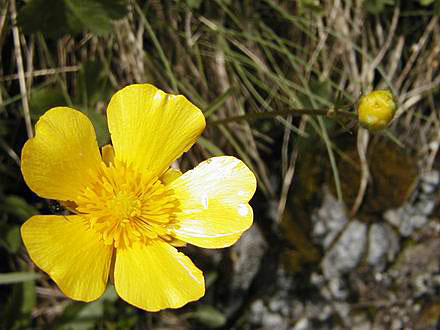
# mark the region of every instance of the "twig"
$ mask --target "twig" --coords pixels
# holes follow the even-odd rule
[[[277,215],[276,219],[278,223],[280,223],[285,210],[289,189],[291,185],[294,174],[295,173],[296,161],[298,157],[298,145],[295,145],[290,158],[289,162],[288,167],[285,173],[283,182],[281,194],[277,209]],[[303,117],[300,123],[300,130],[304,132],[307,122],[306,117]]]
[[[79,71],[80,67],[79,65],[74,65],[76,66],[69,66],[61,68],[55,68],[47,69],[35,70],[31,72],[28,72],[24,73],[25,78],[28,78],[40,76],[45,76],[57,74],[62,73],[72,72]],[[20,75],[18,74],[12,74],[10,75],[5,75],[7,76],[0,77],[0,82],[15,80],[19,79]]]
[[[328,30],[324,30],[321,34],[321,36],[319,42],[315,48],[309,60],[306,65],[306,71],[309,72],[311,71],[312,67],[315,63],[321,51],[325,46],[328,38],[329,33]],[[326,19],[327,20],[329,25],[330,25],[334,22],[336,18],[337,10],[340,4],[340,0],[336,0],[332,7],[332,9],[330,13]]]
[[[7,145],[4,141],[0,141],[0,145],[6,152],[16,164],[20,167],[20,158],[14,150]]]
[[[406,64],[395,84],[396,90],[400,90],[403,83],[407,77],[411,70],[417,58],[421,51],[424,47],[427,41],[430,34],[437,24],[438,22],[438,17],[434,16],[431,20],[417,44],[412,47],[413,51],[412,55],[406,63]]]
[[[368,68],[363,72],[361,76],[361,79],[363,82],[368,73],[374,71],[377,66],[381,63],[386,53],[389,49],[391,45],[391,43],[395,35],[396,30],[397,28],[400,15],[400,10],[398,6],[396,6],[389,31],[387,33],[388,36],[386,41],[382,44],[379,52],[374,59],[370,64]]]
[[[15,0],[11,0],[10,6],[12,23],[13,38],[14,42],[16,59],[19,78],[20,93],[21,93],[24,116],[27,132],[28,138],[33,138],[33,132],[31,120],[30,113],[29,105],[27,96],[28,96],[25,79],[22,54],[21,50],[19,30],[16,24],[16,9]]]

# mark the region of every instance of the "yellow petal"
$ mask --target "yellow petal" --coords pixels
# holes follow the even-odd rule
[[[110,163],[114,163],[115,154],[114,149],[111,144],[106,144],[108,145],[103,146],[101,150],[102,154],[102,158],[105,164],[109,167]]]
[[[177,215],[177,225],[174,231],[176,237],[191,244],[207,248],[219,248],[229,246],[236,242],[244,231],[250,227],[253,221],[253,212],[248,202],[252,197],[256,189],[256,180],[254,175],[243,162],[233,157],[226,156],[212,158],[200,164],[194,169],[185,173],[167,186],[174,190],[176,197],[179,201],[181,210]]]
[[[76,216],[34,216],[24,223],[21,228],[21,233],[24,244],[33,262],[53,279],[66,296],[76,300],[91,301],[100,297],[105,290],[109,272],[113,248],[103,244],[98,235],[84,224],[84,218]]]
[[[159,179],[164,185],[168,185],[169,184],[176,179],[182,175],[182,173],[180,170],[172,168],[169,168]]]
[[[182,306],[191,301],[197,300],[204,295],[204,280],[202,272],[195,266],[188,257],[178,251],[170,245],[160,240],[152,240],[147,245],[139,244],[135,244],[131,248],[123,249],[117,249],[114,275],[116,291],[120,297],[129,303],[139,308],[149,311],[156,311],[167,308],[177,308]]]
[[[26,142],[22,150],[21,169],[25,180],[30,189],[40,196],[45,198],[61,200],[74,200],[82,187],[90,182],[92,175],[96,172],[101,160],[96,140],[95,132],[92,124],[86,116],[80,112],[66,107],[57,107],[46,112],[38,121],[36,125],[36,136]]]
[[[177,96],[167,94],[151,85],[138,85],[129,86],[116,93],[112,98],[107,110],[108,122],[114,148],[117,159],[135,166],[140,170],[149,172],[152,177],[158,177],[168,168],[171,163],[189,149],[194,143],[205,127],[205,120],[201,111],[181,95]]]

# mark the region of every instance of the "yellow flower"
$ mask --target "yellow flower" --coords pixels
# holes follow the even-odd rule
[[[360,125],[367,129],[374,131],[380,130],[386,127],[390,123],[394,116],[396,111],[396,103],[390,90],[376,90],[360,98],[358,106],[358,117]]]
[[[93,126],[86,116],[75,110],[64,107],[53,108],[45,113],[36,124],[36,136],[23,146],[21,167],[24,179],[30,188],[41,197],[58,200],[75,214],[71,215],[40,215],[31,217],[21,228],[22,237],[31,259],[55,281],[64,294],[75,300],[91,301],[101,297],[110,276],[120,297],[132,305],[150,311],[157,311],[166,308],[177,308],[204,295],[204,280],[202,272],[183,254],[175,248],[187,243],[206,248],[220,248],[232,245],[253,222],[253,212],[248,203],[256,190],[256,181],[252,172],[238,159],[227,156],[210,158],[184,174],[168,166],[192,146],[205,127],[204,115],[183,96],[169,95],[150,85],[131,85],[117,92],[112,98],[107,110],[109,128],[113,144],[103,147],[100,155]]]

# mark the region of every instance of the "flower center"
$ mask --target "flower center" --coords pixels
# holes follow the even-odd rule
[[[140,201],[133,195],[124,191],[120,191],[115,194],[115,196],[107,202],[107,209],[117,217],[123,219],[128,219],[131,217],[135,217],[140,215],[140,207],[141,209]]]
[[[108,166],[103,164],[94,184],[83,189],[76,201],[78,205],[76,211],[85,214],[91,228],[101,236],[105,244],[113,245],[118,248],[130,247],[134,241],[145,242],[150,239],[160,238],[168,241],[172,241],[171,228],[175,221],[175,214],[179,209],[179,204],[172,191],[163,185],[161,181],[156,178],[151,179],[148,173],[141,173],[131,166],[116,161]]]

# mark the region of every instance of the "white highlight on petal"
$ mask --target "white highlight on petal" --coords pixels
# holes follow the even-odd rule
[[[243,197],[249,196],[248,195],[248,193],[246,191],[242,190],[238,192],[237,195]]]
[[[162,91],[158,90],[155,94],[153,98],[155,99],[153,100],[158,102],[161,101],[162,97],[163,99],[164,93]]]
[[[202,198],[201,202],[202,202],[203,207],[206,211],[208,208],[208,197],[207,195],[203,195]]]
[[[246,204],[240,204],[238,207],[238,211],[239,215],[244,217],[245,216],[248,214],[249,210]]]

